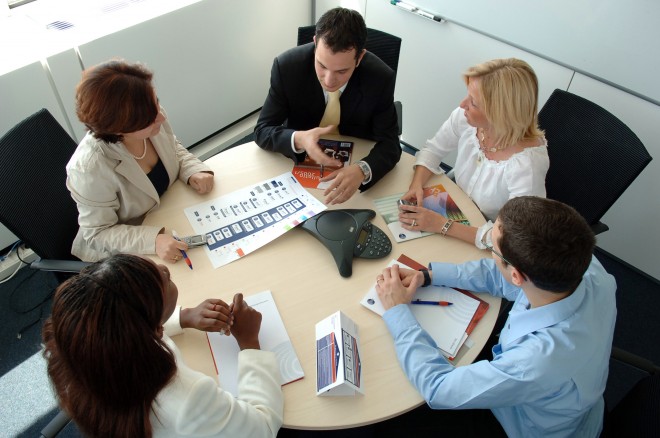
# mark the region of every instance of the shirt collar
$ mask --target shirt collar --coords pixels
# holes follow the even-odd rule
[[[573,315],[582,303],[585,297],[585,288],[582,281],[577,289],[570,295],[556,302],[536,308],[529,309],[529,302],[523,292],[516,300],[509,315],[509,317],[500,335],[500,344],[505,344],[516,340],[526,335],[542,329],[548,327],[555,325]]]
[[[348,84],[348,80],[338,91],[340,91],[340,96],[342,95]],[[330,93],[323,88],[322,88],[324,96],[325,101],[327,104],[328,98],[328,93]]]

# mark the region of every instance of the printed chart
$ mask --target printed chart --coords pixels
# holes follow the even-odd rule
[[[277,177],[262,181],[218,198],[187,208],[184,211],[196,234],[205,234],[208,238],[206,252],[215,268],[228,264],[254,251],[282,235],[302,222],[326,209],[326,206],[308,193],[293,176],[290,171]]]

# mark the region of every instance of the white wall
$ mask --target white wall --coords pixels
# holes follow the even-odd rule
[[[237,2],[206,0],[89,42],[80,46],[79,51],[86,68],[115,56],[146,63],[155,73],[154,80],[161,103],[166,110],[177,136],[185,146],[189,147],[262,106],[268,90],[271,65],[275,56],[296,44],[298,27],[311,24],[311,3],[298,0],[244,0]]]
[[[403,102],[403,140],[417,147],[423,146],[425,139],[430,137],[465,95],[465,88],[460,75],[467,67],[492,58],[516,56],[527,61],[536,70],[540,83],[540,107],[555,88],[564,89],[587,98],[607,109],[629,126],[640,138],[655,159],[614,205],[602,219],[611,229],[597,237],[599,246],[656,278],[660,278],[660,265],[654,257],[660,244],[660,233],[655,231],[660,220],[660,208],[656,200],[660,174],[660,106],[535,55],[513,47],[451,22],[438,23],[419,17],[393,6],[387,0],[370,0],[367,5],[366,20],[368,26],[402,37],[402,44],[395,98]],[[634,77],[636,69],[629,67],[641,62],[651,71],[658,71],[658,57],[648,55],[643,59],[632,59],[628,65],[630,74]],[[633,23],[617,23],[620,32],[639,32]],[[608,59],[609,48],[605,46],[588,56]],[[558,25],[554,31],[544,36],[550,40],[565,30]],[[520,14],[519,19],[523,21],[530,18]],[[648,34],[649,41],[658,41]],[[453,165],[453,156],[447,162]],[[653,86],[659,87],[656,79]]]
[[[417,6],[449,20],[545,57],[578,72],[585,72],[605,82],[609,82],[654,100],[656,104],[660,103],[660,87],[657,80],[657,72],[660,68],[660,59],[657,55],[660,38],[660,26],[656,23],[660,17],[660,3],[656,0],[498,0],[473,0],[467,1],[445,0],[405,0]],[[383,2],[389,4],[388,0],[377,0],[369,3]]]
[[[176,132],[184,145],[191,146],[261,107],[267,94],[271,65],[275,56],[296,44],[298,27],[312,24],[312,1],[290,0],[244,0],[240,2],[222,2],[214,0],[159,0],[158,6],[165,9],[153,13],[151,19],[137,21],[138,9],[155,8],[144,2],[121,10],[115,15],[103,15],[97,24],[98,32],[94,33],[95,25],[91,20],[100,13],[87,3],[84,12],[93,16],[68,15],[56,8],[36,9],[37,3],[48,6],[49,2],[37,2],[26,6],[29,16],[20,16],[17,11],[6,21],[0,16],[0,136],[21,120],[42,108],[47,108],[72,137],[79,141],[86,131],[75,115],[74,91],[84,68],[115,57],[144,62],[155,72],[154,79],[161,101],[165,107]],[[73,33],[46,32],[40,24],[66,17],[75,24]],[[17,239],[0,224],[0,250]],[[121,17],[130,21],[128,26],[111,23]],[[77,34],[79,42],[67,45]]]

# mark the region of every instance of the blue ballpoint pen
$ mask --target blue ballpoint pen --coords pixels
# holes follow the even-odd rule
[[[191,270],[193,269],[192,263],[187,254],[184,250],[180,249],[180,251],[186,263]],[[175,240],[180,241],[181,241],[174,230],[172,230],[172,236]]]
[[[442,301],[426,301],[417,299],[412,301],[411,304],[430,305],[446,306],[450,306],[454,304],[452,302]]]

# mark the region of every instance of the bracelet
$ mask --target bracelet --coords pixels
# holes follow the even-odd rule
[[[454,222],[454,220],[450,219],[448,219],[445,223],[440,231],[440,233],[442,236],[446,236],[447,233]]]

